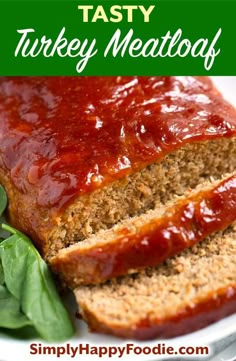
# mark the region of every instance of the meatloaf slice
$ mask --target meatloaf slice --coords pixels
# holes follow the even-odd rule
[[[111,280],[102,285],[82,286],[75,290],[75,295],[79,305],[80,312],[92,331],[114,334],[122,337],[144,339],[172,337],[199,329],[236,311],[236,227],[234,224],[224,232],[220,232],[178,255],[169,259],[158,267],[145,269],[139,273]]]
[[[50,264],[55,272],[60,274],[61,278],[72,288],[82,284],[98,283],[114,277],[134,272],[138,269],[156,265],[186,248],[192,246],[214,232],[227,228],[232,222],[236,221],[236,174],[226,176],[222,181],[206,182],[192,192],[188,192],[183,196],[176,199],[165,206],[161,206],[140,216],[124,221],[108,230],[102,231],[91,237],[68,248],[59,251],[57,255],[50,260]]]
[[[224,172],[232,172],[236,167],[236,110],[226,102],[207,77],[13,77],[0,79],[0,181],[6,188],[9,200],[9,216],[11,224],[26,233],[35,241],[43,256],[47,258],[57,253],[58,250],[85,238],[101,229],[109,228],[121,220],[141,213],[161,202],[165,202],[177,194],[181,195],[189,187],[194,187],[210,175],[219,178]]]

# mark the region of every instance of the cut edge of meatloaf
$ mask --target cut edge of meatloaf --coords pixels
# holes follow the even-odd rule
[[[101,229],[105,229],[110,228],[118,222],[124,219],[138,215],[150,209],[154,209],[160,203],[164,204],[176,195],[181,195],[189,188],[194,188],[209,177],[220,178],[223,174],[233,172],[236,168],[236,137],[220,139],[204,142],[194,142],[168,155],[161,161],[148,166],[142,170],[102,188],[97,190],[90,194],[82,196],[66,209],[64,213],[56,220],[57,224],[49,235],[48,241],[49,245],[48,250],[48,257],[55,255],[59,249],[66,247],[78,241],[83,240]]]
[[[59,250],[86,238],[102,229],[110,228],[121,220],[141,214],[149,209],[153,209],[160,203],[164,204],[177,195],[181,195],[189,188],[194,188],[205,180],[213,177],[217,179],[226,173],[231,173],[236,167],[236,137],[221,137],[216,139],[202,142],[192,142],[166,156],[162,161],[154,163],[139,171],[88,194],[80,196],[59,215],[48,208],[39,207],[33,194],[26,194],[19,192],[15,186],[9,181],[9,177],[0,170],[0,182],[6,188],[9,200],[8,215],[9,222],[32,238],[43,256],[47,259],[57,254]]]
[[[91,331],[107,333],[127,338],[144,339],[174,337],[202,328],[236,311],[236,228],[235,223],[231,227],[208,238],[177,256],[170,258],[158,267],[148,268],[138,273],[111,280],[102,285],[86,286],[81,286],[74,291],[79,307],[79,311],[88,324]]]
[[[166,259],[199,242],[211,234],[226,228],[236,220],[236,172],[230,175],[226,175],[223,179],[215,181],[209,181],[197,186],[193,191],[187,191],[184,196],[176,197],[173,201],[169,201],[166,205],[162,205],[139,216],[134,217],[119,223],[110,229],[101,231],[83,241],[62,250],[50,260],[51,267],[69,287],[74,288],[82,284],[92,284],[101,283],[111,278],[135,272],[143,268],[157,265]]]

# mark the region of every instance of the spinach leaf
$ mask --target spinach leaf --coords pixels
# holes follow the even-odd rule
[[[0,259],[0,285],[3,285],[4,283],[4,275],[2,266],[1,261]]]
[[[0,254],[6,287],[12,296],[20,302],[22,311],[31,322],[41,337],[48,341],[59,341],[67,339],[73,335],[74,330],[67,312],[60,299],[55,286],[53,282],[51,274],[46,264],[42,259],[37,251],[32,244],[28,237],[8,225],[2,224],[3,229],[8,231],[14,235],[0,243]]]
[[[31,321],[21,312],[20,307],[20,302],[13,296],[10,293],[4,285],[0,285],[0,327],[12,329],[16,329],[31,325]]]
[[[7,205],[7,197],[4,189],[0,184],[0,216],[2,215]]]
[[[4,328],[0,328],[0,334],[4,333],[4,335],[6,335],[12,339],[29,341],[30,340],[37,339],[39,336],[35,329],[31,326],[26,326],[16,329]]]

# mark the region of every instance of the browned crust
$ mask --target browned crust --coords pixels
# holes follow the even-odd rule
[[[216,292],[210,294],[202,300],[196,300],[193,306],[183,308],[178,314],[166,319],[160,319],[150,320],[149,317],[144,315],[142,320],[138,323],[129,327],[116,326],[116,324],[106,323],[102,318],[101,314],[99,319],[98,316],[89,310],[87,306],[78,300],[81,313],[84,319],[88,324],[91,331],[94,332],[98,332],[106,334],[110,334],[124,338],[131,338],[139,340],[144,340],[158,338],[171,338],[195,331],[207,326],[235,312],[236,310],[236,285],[230,285],[226,288],[220,289]]]
[[[8,199],[7,218],[10,224],[19,230],[23,232],[33,239],[36,245],[42,254],[46,254],[48,251],[48,236],[53,226],[54,228],[56,222],[55,217],[51,214],[49,210],[41,207],[37,207],[35,198],[33,194],[25,194],[19,191],[12,182],[6,174],[5,175],[1,169],[0,172],[0,182],[4,187],[6,191]]]

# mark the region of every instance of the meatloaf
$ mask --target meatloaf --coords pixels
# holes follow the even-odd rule
[[[232,225],[225,232],[220,232],[178,255],[157,267],[145,269],[139,273],[111,280],[102,285],[86,286],[81,286],[74,291],[79,305],[81,314],[88,323],[91,330],[117,335],[122,337],[142,339],[149,339],[157,337],[163,338],[177,336],[203,327],[236,311],[236,226]]]
[[[0,182],[6,188],[9,200],[9,209],[8,213],[11,224],[28,234],[35,242],[44,257],[48,259],[56,254],[61,249],[84,239],[102,229],[110,228],[119,221],[142,213],[172,199],[176,194],[182,195],[189,187],[193,188],[206,179],[212,176],[218,179],[226,172],[232,172],[236,165],[236,114],[234,108],[225,101],[209,79],[205,77],[11,77],[0,79]]]
[[[60,275],[62,280],[72,288],[82,284],[89,284],[103,282],[108,279],[124,274],[131,273],[148,266],[154,266],[171,256],[195,244],[215,232],[227,228],[232,222],[236,221],[236,173],[230,176],[226,176],[223,180],[212,182],[206,182],[193,191],[177,198],[165,206],[161,206],[144,214],[122,222],[110,229],[104,231],[100,231],[95,235],[85,240],[60,251],[50,261],[53,270]]]

